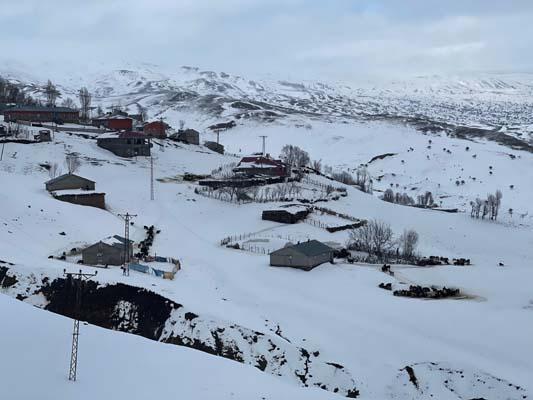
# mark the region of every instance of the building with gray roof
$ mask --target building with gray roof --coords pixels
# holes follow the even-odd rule
[[[290,245],[271,253],[270,256],[270,265],[278,267],[289,267],[301,269],[308,271],[321,264],[333,261],[334,249],[317,240],[310,240],[294,245]]]

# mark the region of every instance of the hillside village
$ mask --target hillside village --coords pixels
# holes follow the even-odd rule
[[[0,239],[0,291],[23,302],[94,325],[232,360],[306,390],[301,398],[421,398],[454,398],[527,399],[533,388],[528,377],[533,370],[530,335],[533,296],[530,289],[532,236],[526,185],[530,171],[510,182],[495,181],[485,199],[477,186],[480,178],[450,175],[438,184],[429,165],[409,180],[410,163],[439,160],[436,168],[463,169],[482,158],[488,167],[472,164],[482,180],[490,180],[495,172],[532,167],[531,153],[494,143],[468,141],[439,134],[423,134],[407,126],[377,124],[389,142],[373,144],[368,124],[352,126],[355,142],[368,147],[343,154],[341,145],[308,146],[325,131],[342,132],[346,124],[316,122],[317,137],[304,126],[288,136],[286,127],[271,125],[265,128],[226,118],[202,124],[153,113],[135,105],[108,107],[82,87],[75,104],[59,105],[57,88],[50,82],[43,90],[44,100],[5,102],[0,109],[0,178],[3,184]],[[79,271],[98,274],[83,286],[83,307],[76,310],[72,282],[63,271]],[[326,160],[337,153],[339,162]],[[468,187],[471,192],[453,192]]]

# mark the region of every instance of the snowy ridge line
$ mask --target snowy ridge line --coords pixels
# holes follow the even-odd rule
[[[284,338],[263,333],[226,321],[206,318],[192,312],[182,305],[149,290],[120,283],[113,284],[94,281],[83,282],[83,306],[79,316],[81,320],[105,328],[129,333],[165,343],[184,346],[226,358],[255,367],[263,371],[304,387],[315,387],[351,398],[357,397],[359,393],[355,380],[342,365],[322,360],[319,351],[311,351],[294,345]],[[71,279],[57,278],[52,280],[44,274],[23,275],[7,267],[0,267],[0,292],[44,309],[69,317],[75,315],[75,295],[74,284]]]

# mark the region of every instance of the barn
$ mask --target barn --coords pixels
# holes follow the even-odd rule
[[[319,241],[315,240],[309,240],[311,241],[304,242],[294,245],[290,245],[271,253],[270,256],[270,265],[278,267],[291,267],[308,271],[324,263],[333,261],[334,249]]]
[[[9,122],[23,121],[34,122],[45,122],[68,123],[79,123],[79,111],[71,108],[63,107],[54,107],[32,106],[24,106],[22,107],[15,107],[4,110],[4,121]]]
[[[120,236],[116,235],[115,236],[107,238],[92,245],[82,250],[82,263],[88,265],[120,265],[124,264],[125,247],[126,239]],[[130,244],[129,249],[131,258],[133,253],[132,244],[133,243],[130,239]]]
[[[45,182],[46,190],[50,192],[54,191],[63,190],[73,190],[77,189],[84,190],[95,190],[95,182],[91,180],[84,178],[74,174],[64,174]]]

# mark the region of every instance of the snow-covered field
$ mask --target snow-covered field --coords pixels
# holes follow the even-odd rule
[[[117,267],[99,271],[96,280],[102,285],[122,282],[154,291],[205,318],[227,326],[233,324],[286,340],[285,344],[319,352],[321,360],[341,365],[350,373],[363,399],[403,398],[448,399],[483,397],[494,399],[517,399],[532,393],[533,349],[532,278],[533,233],[529,221],[533,157],[530,153],[511,150],[490,142],[469,142],[440,135],[425,136],[409,127],[380,123],[330,124],[313,122],[311,129],[272,125],[250,125],[223,133],[221,139],[231,153],[258,151],[260,134],[268,135],[267,150],[276,155],[285,143],[297,144],[328,165],[352,169],[381,153],[399,153],[368,165],[373,176],[385,175],[374,187],[381,190],[397,183],[414,194],[431,188],[446,206],[463,206],[473,197],[502,189],[503,209],[516,209],[514,217],[502,214],[502,221],[492,222],[472,219],[465,213],[450,214],[390,204],[348,186],[348,197],[326,203],[328,208],[362,219],[375,218],[389,222],[397,235],[407,228],[418,230],[421,254],[471,258],[472,267],[445,266],[431,267],[393,266],[396,278],[381,273],[377,265],[324,264],[310,272],[268,267],[268,256],[220,247],[221,238],[241,233],[264,232],[277,237],[307,237],[344,244],[348,232],[331,233],[304,223],[288,226],[261,220],[261,211],[275,207],[276,203],[237,205],[195,195],[195,184],[177,180],[156,181],[154,202],[150,200],[149,158],[122,159],[96,146],[95,140],[57,132],[53,143],[7,144],[0,165],[0,262],[20,277],[20,286],[36,286],[43,275],[55,279],[66,270],[79,270],[78,265],[47,258],[124,231],[120,213],[138,214],[130,233],[134,240],[144,239],[143,225],[154,225],[162,232],[156,236],[152,252],[181,260],[182,268],[173,281],[133,272],[127,278]],[[140,398],[143,394],[198,398],[337,398],[335,393],[302,387],[295,376],[273,377],[256,369],[191,350],[86,325],[82,326],[79,382],[73,385],[66,380],[71,321],[1,296],[0,301],[4,322],[0,328],[1,339],[9,350],[0,360],[0,376],[8,382],[9,398],[79,398],[88,397]],[[39,164],[63,161],[66,153],[78,152],[83,162],[78,174],[96,182],[96,191],[106,193],[107,211],[57,201],[43,189],[49,174]],[[186,173],[205,174],[238,158],[218,155],[200,146],[154,146],[155,178],[173,177]],[[473,300],[425,300],[398,298],[376,286],[381,282],[397,282],[459,287]],[[423,388],[416,389],[409,381],[405,366],[413,366]],[[26,302],[44,306],[42,297],[30,296]],[[4,288],[5,293],[15,297],[16,289]],[[507,381],[524,388],[510,390]],[[459,176],[466,185],[455,186]],[[37,334],[40,338],[32,343],[30,336]]]

